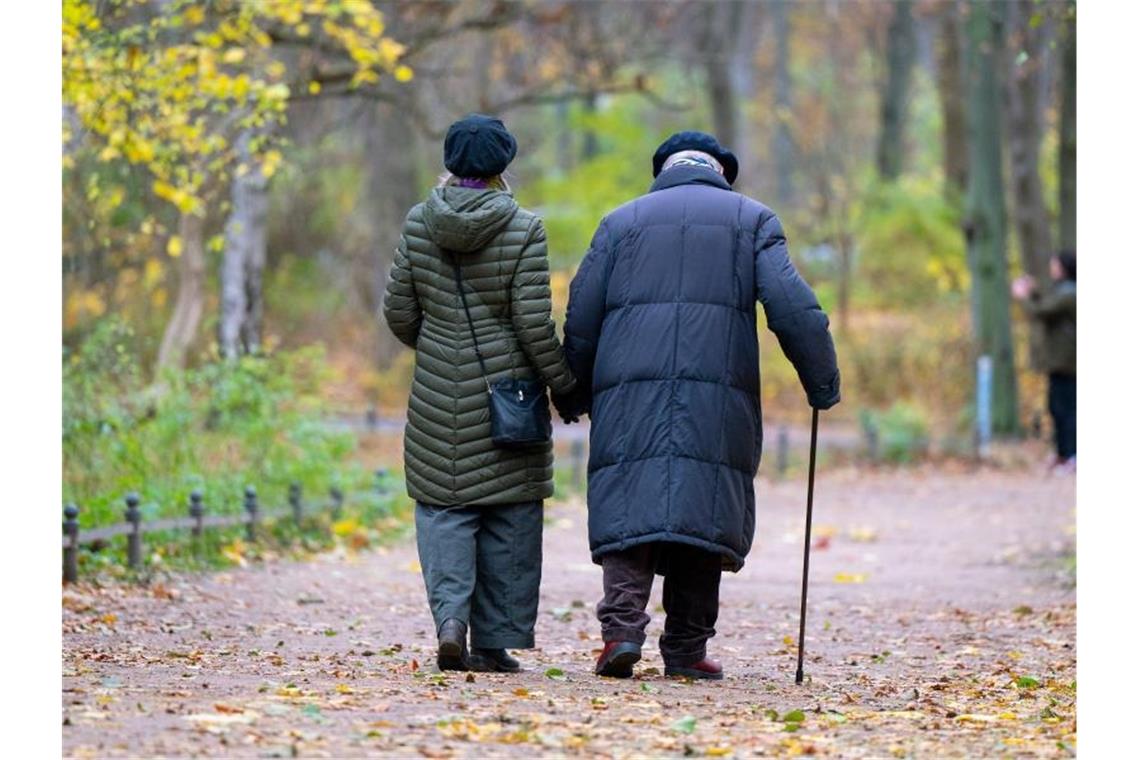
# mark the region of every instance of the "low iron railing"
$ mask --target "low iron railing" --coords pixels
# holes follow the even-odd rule
[[[257,542],[260,522],[270,520],[291,519],[298,527],[312,511],[306,511],[300,484],[292,482],[288,491],[288,509],[263,512],[255,486],[249,485],[244,488],[241,513],[208,515],[201,490],[191,491],[188,502],[188,516],[166,518],[144,522],[139,507],[140,499],[137,493],[131,492],[125,498],[124,522],[83,530],[79,526],[79,507],[71,502],[64,507],[63,538],[63,579],[65,583],[77,582],[79,574],[79,551],[81,546],[105,542],[123,535],[127,540],[127,566],[135,570],[142,565],[143,535],[188,529],[196,539],[208,528],[219,528],[245,525],[247,541]],[[318,512],[329,512],[334,522],[339,519],[344,500],[344,492],[334,485],[328,491],[329,501],[319,507]],[[387,471],[380,469],[377,473],[377,489],[381,495],[388,495]]]

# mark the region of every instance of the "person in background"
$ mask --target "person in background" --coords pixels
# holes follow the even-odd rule
[[[445,174],[426,200],[408,212],[390,274],[383,306],[385,322],[399,340],[417,351],[403,445],[408,495],[416,501],[415,523],[420,562],[439,642],[437,660],[441,670],[518,671],[519,663],[506,650],[533,648],[542,560],[543,500],[553,495],[552,444],[523,451],[497,447],[492,443],[488,391],[499,379],[542,380],[553,392],[570,393],[575,384],[558,341],[552,316],[546,236],[541,219],[518,205],[502,175],[516,153],[516,141],[500,120],[473,113],[450,126],[444,145]]]
[[[1076,473],[1077,432],[1076,411],[1077,407],[1076,284],[1076,256],[1074,251],[1064,250],[1050,259],[1051,286],[1042,289],[1031,275],[1022,275],[1011,284],[1012,297],[1021,302],[1028,315],[1040,324],[1043,334],[1042,352],[1043,368],[1048,378],[1048,405],[1054,428],[1055,456],[1052,462],[1053,472],[1057,474]]]
[[[768,207],[731,189],[738,170],[737,158],[707,133],[682,131],[665,140],[652,158],[654,181],[648,193],[614,210],[603,219],[571,284],[563,345],[580,390],[553,398],[564,420],[589,412],[591,420],[588,490],[588,529],[592,559],[603,567],[603,598],[597,608],[604,645],[594,670],[600,676],[630,677],[646,635],[646,607],[656,572],[664,575],[663,600],[666,617],[660,647],[666,675],[705,679],[722,679],[722,665],[707,656],[707,641],[715,635],[722,570],[740,571],[752,544],[755,522],[754,485],[762,444],[756,302],[762,303],[768,324],[797,371],[810,406],[826,410],[840,401],[840,378],[828,318],[790,260],[781,222]]]

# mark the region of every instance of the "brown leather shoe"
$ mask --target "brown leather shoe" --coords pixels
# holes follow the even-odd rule
[[[632,642],[612,641],[606,643],[598,658],[595,670],[596,675],[607,677],[622,678],[630,678],[633,674],[633,665],[641,659],[641,646]]]
[[[694,679],[717,680],[723,679],[723,669],[719,662],[707,657],[698,662],[687,666],[677,666],[665,665],[665,676],[679,676]]]

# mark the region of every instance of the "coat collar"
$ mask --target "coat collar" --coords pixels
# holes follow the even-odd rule
[[[680,165],[661,172],[650,187],[650,192],[661,190],[688,184],[700,184],[713,186],[726,190],[732,190],[731,186],[722,175],[712,170],[701,167]]]

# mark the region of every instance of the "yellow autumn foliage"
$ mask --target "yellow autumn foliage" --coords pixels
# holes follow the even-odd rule
[[[266,177],[272,176],[284,158],[275,146],[274,128],[284,122],[287,103],[293,91],[321,92],[319,81],[290,81],[290,67],[268,30],[284,27],[326,51],[337,50],[355,66],[354,85],[375,84],[384,73],[404,83],[414,76],[410,68],[399,61],[406,48],[386,35],[383,15],[372,3],[361,0],[284,0],[179,2],[154,14],[139,14],[136,8],[149,0],[63,0],[63,100],[70,113],[79,121],[100,162],[125,161],[145,167],[153,177],[152,192],[184,213],[203,213],[206,189],[221,187],[236,165],[236,136],[253,129],[259,136],[252,153]]]

